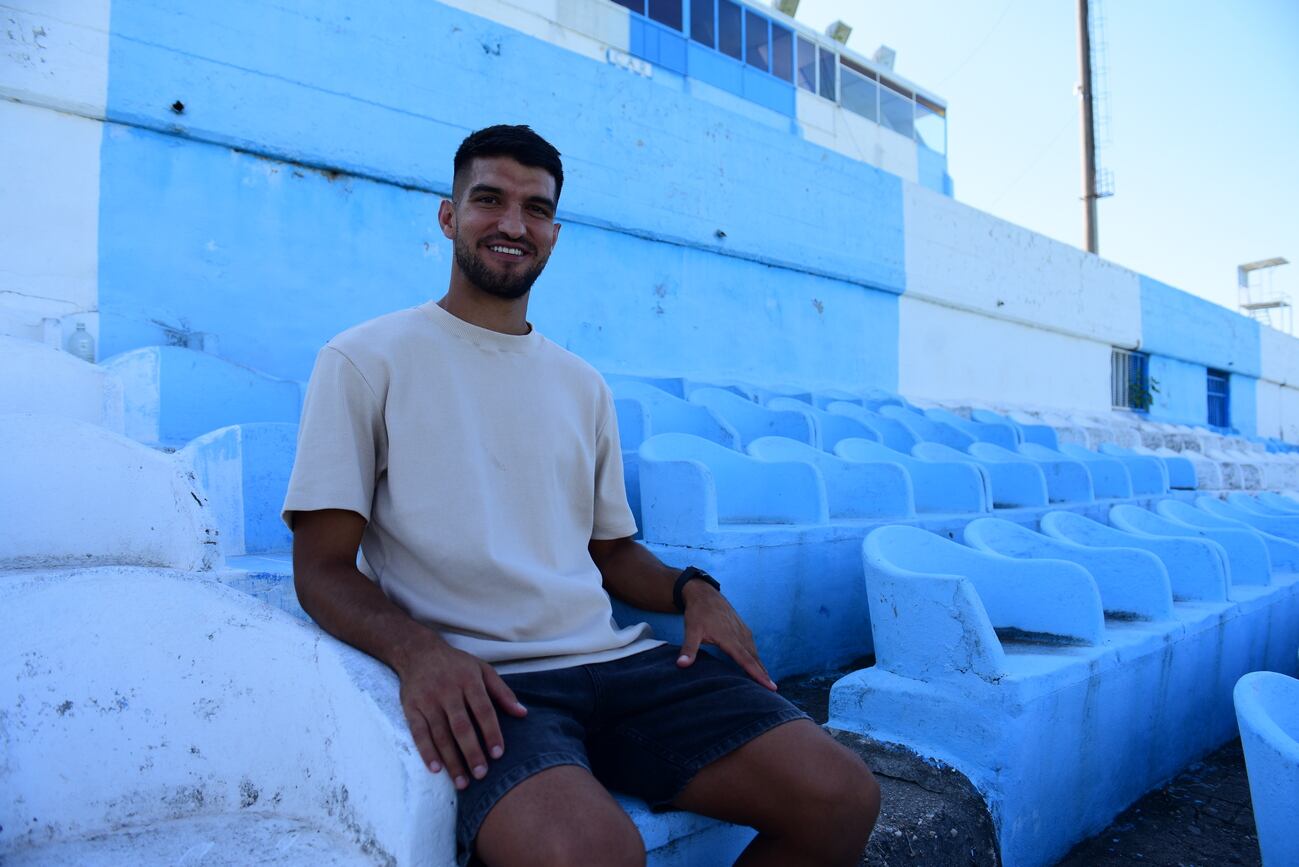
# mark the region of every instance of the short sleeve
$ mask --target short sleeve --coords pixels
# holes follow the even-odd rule
[[[369,521],[377,478],[386,468],[387,442],[381,403],[374,390],[352,361],[332,346],[325,346],[318,355],[305,397],[298,438],[297,452],[282,512],[282,519],[292,529],[293,512],[326,509],[343,509],[358,513]]]
[[[638,531],[628,503],[619,435],[611,391],[603,386],[601,411],[596,444],[596,467],[594,517],[591,538],[599,540],[616,539],[633,536]]]

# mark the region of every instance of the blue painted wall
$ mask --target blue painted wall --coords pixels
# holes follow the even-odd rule
[[[947,173],[947,162],[945,156],[926,147],[917,145],[917,156],[918,182],[929,189],[947,195],[952,195],[951,180]]]
[[[1225,308],[1145,276],[1141,276],[1142,350],[1235,373],[1256,377],[1261,374],[1261,355],[1258,323]]]
[[[1152,383],[1159,390],[1152,395],[1154,400],[1149,412],[1151,418],[1180,424],[1205,425],[1207,418],[1207,383],[1205,366],[1158,355],[1151,355],[1148,370]]]
[[[868,371],[876,382],[896,381],[896,305],[877,296],[904,290],[901,180],[689,95],[680,88],[593,61],[463,12],[415,0],[373,6],[356,0],[327,0],[305,13],[254,0],[177,10],[148,0],[117,0],[112,7],[108,104],[101,186],[101,301],[104,354],[159,341],[156,320],[219,335],[221,354],[281,376],[302,377],[321,340],[352,322],[441,293],[448,265],[433,218],[436,194],[449,188],[451,154],[467,131],[494,122],[529,122],[564,152],[567,176],[560,216],[572,247],[577,225],[618,250],[617,279],[583,285],[626,301],[609,309],[612,330],[630,335],[641,322],[632,312],[670,260],[674,284],[697,304],[677,307],[703,318],[679,323],[682,335],[711,328],[719,311],[755,310],[738,318],[752,344],[774,347],[765,369],[780,369],[776,348],[851,326],[768,316],[767,303],[810,310],[832,297],[841,323],[869,324],[856,338],[892,350],[890,361]],[[356,177],[313,174],[303,164],[342,169]],[[582,276],[603,273],[573,260],[567,267]],[[829,375],[830,346],[812,367]],[[298,165],[269,163],[262,156],[285,158]],[[797,321],[808,333],[780,331]],[[538,291],[557,281],[548,273]]]

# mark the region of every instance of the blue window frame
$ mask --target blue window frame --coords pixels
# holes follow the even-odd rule
[[[1221,428],[1230,428],[1229,396],[1230,390],[1228,373],[1221,371],[1211,369],[1207,370],[1207,424]]]
[[[1111,369],[1112,407],[1148,411],[1152,398],[1148,370],[1149,358],[1148,354],[1113,347]]]
[[[634,12],[645,15],[645,6],[646,0],[614,0],[614,2]]]

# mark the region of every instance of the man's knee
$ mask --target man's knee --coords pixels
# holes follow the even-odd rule
[[[613,867],[645,867],[646,855],[642,839],[636,827],[624,813],[620,816],[574,817],[574,822],[554,827],[551,832],[542,835],[540,839],[534,838],[530,847],[536,859],[526,863],[559,867],[584,864],[607,864]]]
[[[878,818],[882,801],[881,790],[877,780],[859,757],[844,748],[841,759],[805,776],[802,791],[789,798],[791,809],[784,832],[799,836],[811,849],[820,850],[833,864],[848,856],[858,855],[863,851]]]

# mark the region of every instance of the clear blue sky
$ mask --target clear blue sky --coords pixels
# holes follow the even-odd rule
[[[1100,255],[1117,263],[1234,309],[1237,264],[1282,255],[1293,263],[1274,270],[1273,285],[1299,305],[1299,4],[1296,0],[1092,0],[1102,13],[1108,84],[1109,142],[1100,151],[1101,164],[1114,173],[1115,195],[1099,204]],[[848,46],[869,57],[881,42],[897,50],[896,72],[948,101],[949,168],[959,201],[1081,248],[1081,172],[1075,1],[1061,0],[802,0],[797,18],[819,31],[837,17],[854,27]]]

